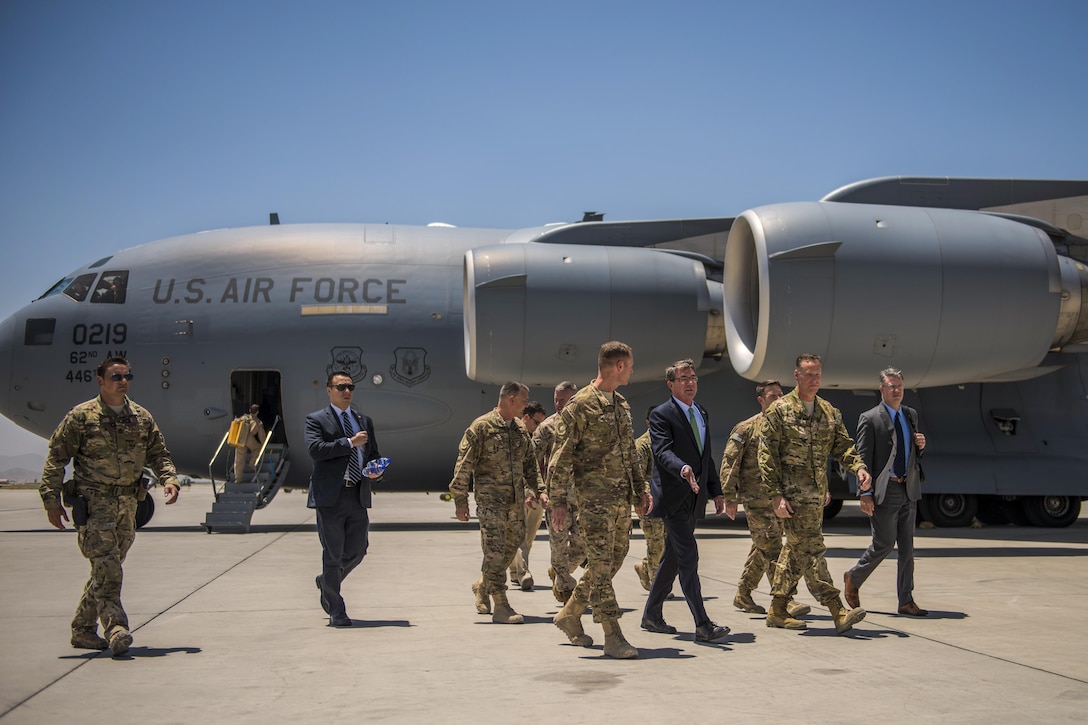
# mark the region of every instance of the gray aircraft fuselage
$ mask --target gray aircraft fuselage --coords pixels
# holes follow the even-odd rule
[[[753,382],[736,374],[724,349],[722,277],[702,262],[667,249],[640,246],[581,246],[579,225],[549,246],[550,228],[504,230],[317,223],[232,229],[182,236],[129,248],[74,271],[36,301],[0,322],[0,412],[26,429],[47,438],[70,407],[97,394],[94,368],[110,354],[127,357],[135,374],[131,397],[154,413],[180,472],[204,478],[233,416],[257,401],[268,424],[279,415],[278,437],[289,449],[288,487],[305,488],[311,470],[302,430],[305,415],[328,404],[324,383],[330,371],[345,369],[356,380],[355,405],[374,419],[381,453],[394,461],[386,476],[386,486],[443,490],[450,476],[460,436],[472,419],[495,405],[501,380],[517,376],[551,412],[551,388],[562,379],[585,385],[596,373],[596,346],[608,339],[626,340],[635,350],[635,377],[625,393],[640,431],[646,409],[667,399],[662,370],[669,360],[694,356],[699,366],[699,400],[710,412],[716,462],[733,425],[757,411]],[[904,403],[918,408],[929,443],[925,454],[926,494],[1084,497],[1088,489],[1088,356],[1082,343],[1044,351],[1037,370],[1025,373],[1013,360],[1007,382],[972,381],[928,387],[916,375]],[[879,356],[857,365],[854,353],[816,349],[826,357],[823,395],[840,408],[851,433],[859,413],[877,404],[877,372],[887,360]],[[686,233],[721,250],[731,219],[710,229]],[[773,370],[789,390],[791,358]],[[597,286],[612,284],[607,304],[594,294]],[[940,365],[924,371],[930,380],[942,382]],[[850,495],[843,481],[835,481],[835,498]],[[588,295],[564,308],[571,290]],[[636,314],[625,320],[621,309],[641,304]],[[554,263],[554,270],[534,277],[533,269]],[[603,263],[610,282],[594,278]],[[913,334],[909,328],[899,333],[900,346]],[[633,270],[627,281],[615,281],[623,269]],[[545,279],[544,290],[533,291],[534,279]]]

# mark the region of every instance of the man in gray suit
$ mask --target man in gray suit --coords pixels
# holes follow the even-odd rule
[[[921,609],[913,600],[914,574],[914,553],[913,540],[916,516],[916,503],[920,498],[924,475],[920,462],[926,443],[925,436],[918,431],[918,416],[914,409],[902,405],[904,392],[902,371],[889,367],[880,372],[880,391],[882,402],[872,409],[861,414],[856,431],[856,448],[869,470],[876,472],[873,487],[860,492],[860,504],[862,511],[871,517],[872,542],[855,566],[844,574],[845,600],[852,607],[860,606],[859,589],[879,564],[894,548],[898,547],[897,586],[898,594],[898,613],[911,616],[926,616],[928,611]]]

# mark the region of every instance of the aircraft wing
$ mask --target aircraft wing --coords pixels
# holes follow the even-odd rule
[[[844,186],[825,196],[821,201],[982,211],[1002,209],[1012,211],[1011,207],[1061,200],[1073,200],[1080,196],[1080,205],[1088,204],[1088,180],[1041,180],[895,176],[865,180]]]
[[[529,241],[538,243],[637,247],[643,247],[673,243],[698,237],[705,237],[728,233],[735,218],[722,218],[605,222],[581,222],[547,228]]]

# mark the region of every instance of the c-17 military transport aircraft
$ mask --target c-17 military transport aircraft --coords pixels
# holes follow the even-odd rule
[[[513,230],[372,224],[282,225],[210,231],[127,248],[78,268],[0,325],[0,413],[46,438],[71,406],[97,394],[94,369],[107,355],[125,355],[137,376],[132,396],[154,414],[181,473],[215,479],[217,504],[205,523],[208,530],[248,530],[251,515],[283,487],[306,488],[311,465],[303,439],[304,415],[329,403],[323,385],[329,370],[347,369],[358,385],[355,402],[375,420],[380,450],[392,460],[384,485],[442,490],[449,480],[460,436],[471,419],[495,405],[499,385],[510,378],[522,381],[547,405],[553,385],[568,378],[582,386],[595,376],[598,345],[614,338],[633,345],[636,366],[627,394],[639,428],[645,409],[667,398],[662,371],[675,359],[691,357],[699,364],[700,400],[711,412],[717,461],[731,427],[757,410],[752,382],[775,377],[791,387],[794,358],[811,351],[824,357],[823,394],[841,409],[851,431],[859,413],[877,404],[878,371],[899,366],[927,438],[922,516],[939,525],[963,525],[973,520],[1067,526],[1078,516],[1088,478],[1088,181],[888,177],[844,186],[819,201],[758,206],[734,218],[617,222],[594,220]],[[229,482],[229,422],[254,401],[271,432],[254,481]],[[831,515],[851,491],[836,475]]]

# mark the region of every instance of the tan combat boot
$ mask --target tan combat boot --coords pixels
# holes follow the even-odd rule
[[[626,641],[616,619],[606,619],[601,622],[605,633],[604,654],[610,657],[620,659],[638,658],[638,650]]]
[[[472,590],[475,596],[476,611],[480,614],[491,614],[491,606],[489,594],[484,593],[483,588],[482,576],[472,584]]]
[[[866,614],[865,610],[859,607],[847,610],[840,599],[837,599],[827,605],[833,617],[837,634],[842,634],[851,629],[853,625],[863,620]]]
[[[751,596],[751,590],[738,589],[734,599],[733,606],[742,612],[756,614],[767,614],[766,609],[754,602]]]
[[[584,632],[581,621],[581,617],[589,603],[580,603],[572,596],[568,596],[567,602],[554,618],[553,623],[567,635],[570,642],[576,646],[589,647],[593,644],[592,638]]]
[[[524,617],[513,610],[508,601],[506,590],[494,592],[491,596],[494,602],[494,612],[492,615],[492,622],[502,624],[519,624],[524,623]]]
[[[652,582],[652,574],[644,562],[639,562],[634,565],[635,570],[639,577],[642,587],[647,591],[651,590]]]
[[[769,627],[797,630],[807,629],[806,623],[800,620],[794,619],[790,617],[786,610],[786,605],[787,597],[783,596],[775,596],[772,600],[771,608],[766,619],[766,625]]]
[[[806,604],[798,602],[791,598],[787,603],[786,610],[790,617],[797,618],[807,615],[811,612],[811,607]]]

